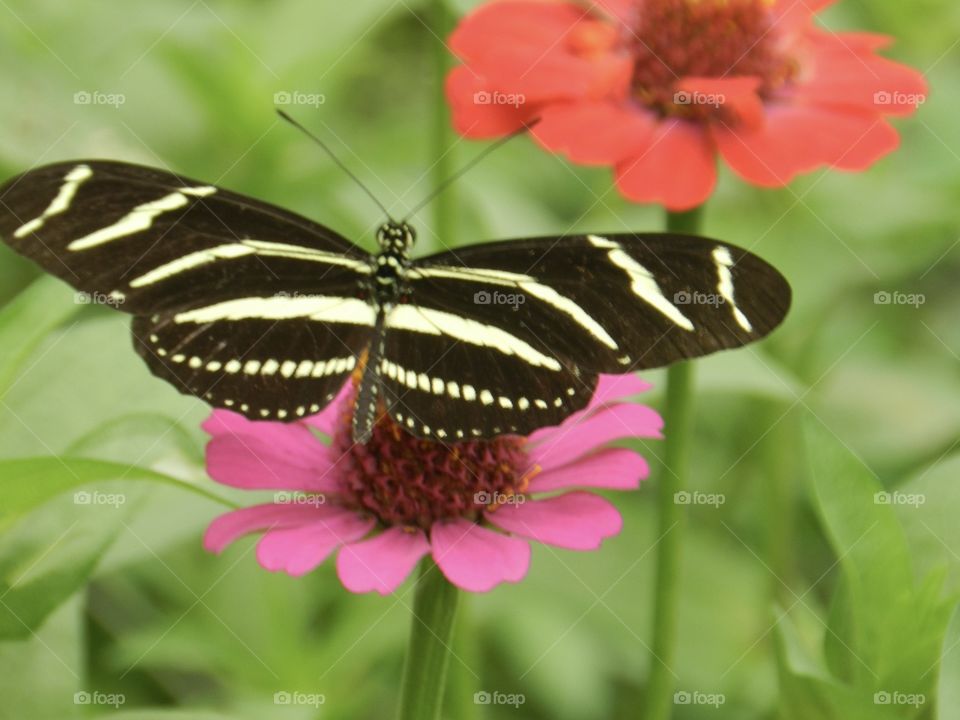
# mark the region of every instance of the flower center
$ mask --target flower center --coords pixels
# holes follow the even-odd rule
[[[757,79],[759,98],[767,98],[792,77],[795,69],[793,62],[780,51],[768,0],[644,0],[641,5],[638,24],[633,36],[629,36],[635,59],[632,86],[634,97],[661,114],[696,119],[706,119],[721,111],[725,103],[721,88],[714,92],[699,92],[683,87],[681,81],[686,78],[734,79],[747,77]]]
[[[342,493],[347,503],[356,509],[374,514],[385,526],[416,526],[427,529],[437,520],[461,518],[478,520],[483,510],[499,504],[514,502],[522,497],[532,473],[527,472],[529,464],[521,438],[504,436],[489,440],[473,440],[448,445],[414,437],[384,414],[376,421],[370,441],[364,445],[352,443],[351,419],[348,411],[334,439],[334,448],[342,455],[347,465]]]

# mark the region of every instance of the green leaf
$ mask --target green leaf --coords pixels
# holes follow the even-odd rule
[[[72,291],[60,281],[50,277],[45,276],[38,279],[0,310],[0,399],[4,396],[16,380],[19,370],[48,334],[78,312],[80,307],[73,300]]]
[[[167,483],[224,503],[223,499],[195,484],[145,468],[119,463],[71,457],[42,457],[0,461],[0,529],[59,494],[90,484],[116,480],[135,481],[150,481]]]
[[[921,583],[916,582],[905,534],[892,504],[869,468],[820,423],[809,419],[806,431],[816,509],[838,560],[842,578],[831,609],[824,650],[833,677],[866,703],[875,692],[934,697],[934,672],[955,599],[943,597],[943,573],[929,573]],[[900,712],[906,712],[906,706],[899,705]]]
[[[113,498],[115,502],[84,506],[80,509],[64,501],[48,506],[4,535],[0,548],[0,639],[19,639],[29,637],[57,607],[83,586],[104,553],[117,536],[131,508],[125,506],[125,498],[120,494],[102,494],[102,498]]]

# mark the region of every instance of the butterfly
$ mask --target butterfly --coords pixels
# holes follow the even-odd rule
[[[132,316],[133,346],[153,373],[181,391],[254,420],[293,422],[323,410],[352,376],[358,381],[352,423],[354,440],[365,442],[382,411],[415,436],[449,442],[528,432],[559,423],[589,402],[601,373],[623,374],[752,343],[768,334],[784,319],[790,304],[790,286],[778,271],[751,253],[722,241],[675,234],[595,234],[556,236],[493,242],[412,258],[416,232],[408,223],[389,220],[377,230],[379,253],[370,254],[328,228],[280,208],[228,190],[160,170],[120,162],[83,160],[53,164],[26,172],[0,187],[0,237],[14,249],[77,289]]]

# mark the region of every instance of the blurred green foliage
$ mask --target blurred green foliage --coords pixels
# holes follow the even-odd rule
[[[752,249],[781,268],[795,287],[795,306],[787,324],[766,343],[701,363],[692,490],[725,494],[723,506],[691,506],[676,679],[679,691],[725,697],[721,705],[677,704],[677,719],[960,718],[960,618],[947,629],[960,581],[960,331],[956,310],[960,305],[960,148],[956,120],[960,105],[960,6],[948,0],[844,0],[823,16],[833,29],[868,29],[897,37],[891,56],[927,71],[933,92],[915,119],[901,121],[903,148],[864,175],[816,174],[778,192],[751,189],[725,174],[707,215],[707,233]],[[409,584],[394,598],[351,596],[340,587],[329,564],[302,580],[271,575],[256,567],[249,541],[216,558],[201,551],[200,534],[211,518],[242,498],[205,481],[202,464],[204,406],[152,378],[130,350],[126,318],[73,303],[70,291],[0,246],[0,496],[0,719],[104,717],[145,720],[227,718],[381,718],[394,708],[412,598]],[[433,36],[415,0],[355,0],[347,5],[298,1],[173,0],[161,3],[6,0],[0,4],[0,176],[70,157],[109,157],[174,169],[302,212],[369,246],[380,216],[330,162],[272,114],[275,92],[297,92],[325,99],[290,109],[324,137],[394,210],[409,207],[429,190]],[[629,718],[647,675],[654,530],[650,486],[616,501],[625,516],[625,532],[594,555],[538,548],[527,580],[468,600],[459,627],[449,701],[452,717]],[[435,237],[425,211],[418,220],[422,252],[492,238],[588,230],[659,229],[661,211],[627,204],[611,189],[607,172],[573,167],[516,140],[456,185],[456,237]],[[524,693],[524,707],[473,706],[474,691]],[[876,304],[881,292],[922,294],[920,307]],[[317,706],[277,704],[274,694],[299,692],[325,697]],[[84,505],[73,492],[121,493],[125,502]],[[82,104],[80,92],[123,96],[123,104]],[[460,140],[452,150],[459,164],[480,149]],[[645,446],[656,480],[658,445]],[[93,705],[120,693],[124,706]],[[924,703],[895,704],[899,693]],[[475,3],[456,0],[458,14]]]

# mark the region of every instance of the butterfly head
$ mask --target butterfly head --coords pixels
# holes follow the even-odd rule
[[[401,222],[389,221],[380,226],[377,233],[377,239],[382,252],[391,252],[401,254],[405,254],[409,252],[416,238],[415,231],[405,222]]]

